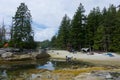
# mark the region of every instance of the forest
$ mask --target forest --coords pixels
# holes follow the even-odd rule
[[[117,6],[117,7],[112,4],[107,8],[105,6],[101,11],[99,7],[93,8],[93,10],[91,10],[89,14],[87,14],[86,16],[84,7],[80,2],[80,4],[74,15],[72,19],[70,19],[65,13],[65,16],[63,18],[59,27],[58,33],[53,36],[50,42],[52,48],[59,49],[61,49],[66,50],[73,49],[78,51],[82,49],[80,48],[90,48],[91,50],[106,51],[120,52],[120,6]]]
[[[44,41],[39,43],[41,47],[49,47],[55,49],[69,50],[73,49],[79,51],[82,49],[80,48],[88,48],[92,50],[107,51],[120,52],[120,11],[120,6],[115,6],[112,4],[107,8],[105,7],[101,10],[99,7],[93,8],[86,16],[84,6],[80,3],[72,19],[69,18],[66,13],[62,20],[60,24],[58,32],[51,38],[51,41],[47,40]],[[25,4],[26,3],[21,3],[16,12],[14,16],[13,18],[12,16],[12,23],[10,31],[10,39],[9,41],[5,39],[5,32],[6,32],[4,24],[0,27],[0,47],[4,47],[2,46],[7,42],[9,43],[9,47],[24,48],[28,48],[26,49],[34,48],[34,50],[37,46],[35,41],[34,40],[34,32],[31,25],[32,24],[32,20],[31,16],[30,11]]]

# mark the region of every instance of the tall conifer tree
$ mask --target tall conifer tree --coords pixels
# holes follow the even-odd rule
[[[92,48],[94,44],[94,40],[98,26],[100,25],[101,17],[101,15],[99,7],[95,8],[93,8],[93,9],[89,14],[87,20],[87,43],[88,47]]]
[[[30,11],[26,5],[24,4],[26,3],[21,3],[19,7],[18,7],[14,17],[13,18],[13,25],[11,30],[12,34],[11,37],[12,35],[12,39],[11,39],[13,42],[14,43],[14,47],[23,48],[30,48],[33,46],[31,45],[30,47],[30,44],[33,44],[34,42],[34,38],[32,37],[34,37],[33,33],[32,26],[31,27],[32,20],[31,16]],[[29,47],[27,46],[29,45]]]
[[[58,43],[57,43],[59,47],[59,48],[64,49],[66,49],[67,45],[70,41],[69,39],[70,31],[70,20],[68,16],[66,15],[65,15],[62,20],[58,33],[57,40]]]
[[[80,4],[74,16],[73,15],[73,19],[71,23],[71,41],[73,42],[71,42],[74,49],[79,50],[81,49],[79,48],[82,48],[84,44],[84,39],[83,41],[84,36],[83,32],[84,33],[83,27],[85,26],[83,25],[85,22],[84,18],[85,18],[84,12],[85,12],[84,6],[80,3]]]

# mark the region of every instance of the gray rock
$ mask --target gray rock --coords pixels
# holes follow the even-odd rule
[[[9,52],[6,52],[0,55],[2,56],[0,57],[4,58],[8,58],[13,56],[13,53]]]
[[[50,55],[46,53],[40,53],[42,54],[37,54],[36,57],[36,59],[46,58],[50,57]]]
[[[119,77],[114,80],[120,80],[120,75]]]
[[[0,50],[0,55],[1,55],[7,51],[4,50]]]
[[[107,79],[112,79],[112,76],[109,74],[108,74],[104,77]]]

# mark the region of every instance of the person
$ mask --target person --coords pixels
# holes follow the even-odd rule
[[[66,61],[68,62],[72,60],[72,56],[68,55],[67,57],[66,55]]]

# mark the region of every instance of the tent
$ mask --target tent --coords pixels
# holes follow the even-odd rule
[[[86,52],[90,51],[89,50],[89,48],[82,48],[81,51]]]

